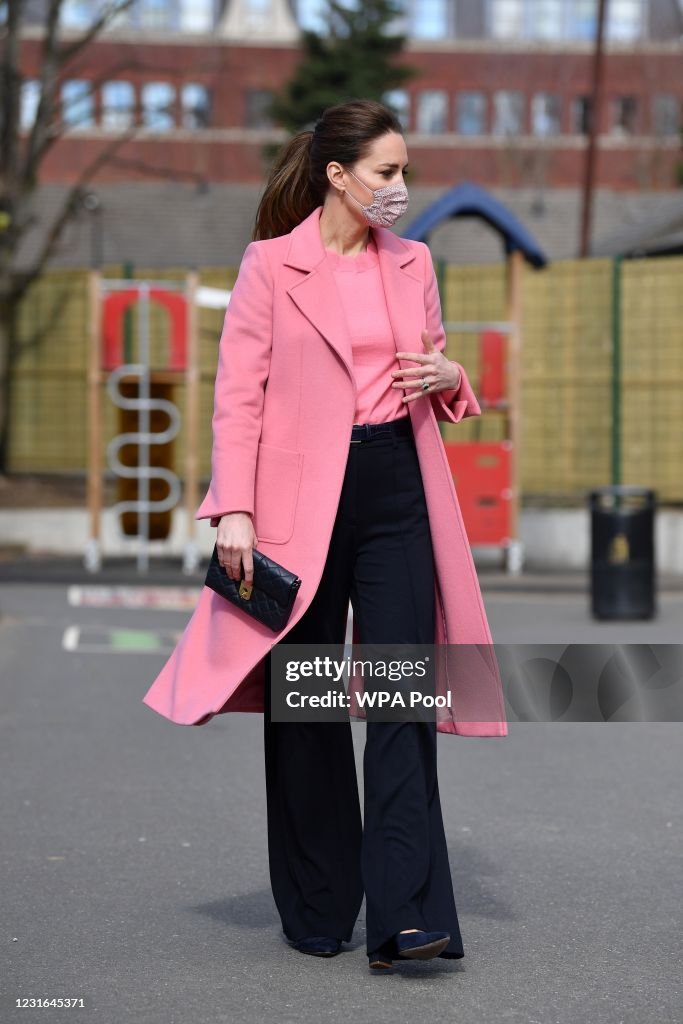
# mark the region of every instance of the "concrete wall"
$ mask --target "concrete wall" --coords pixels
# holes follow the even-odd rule
[[[590,523],[588,510],[527,510],[522,512],[520,521],[521,537],[525,555],[524,568],[533,571],[581,570],[588,568],[590,553]],[[19,509],[0,511],[0,545],[23,546],[31,552],[44,552],[48,555],[79,555],[84,552],[88,536],[88,517],[85,509]],[[655,547],[657,570],[668,575],[683,575],[683,511],[661,508],[656,517]],[[136,554],[135,540],[121,537],[115,516],[105,509],[103,516],[102,552],[104,558]],[[186,516],[183,509],[175,511],[170,540],[153,542],[150,546],[150,555],[181,556],[186,540]],[[203,555],[210,555],[215,539],[215,531],[205,520],[197,523],[197,541]],[[500,551],[473,547],[476,564],[483,566],[503,566]]]

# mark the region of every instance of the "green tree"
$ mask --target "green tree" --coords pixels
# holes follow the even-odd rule
[[[337,0],[330,0],[324,18],[326,31],[320,34],[311,30],[302,30],[302,58],[293,76],[273,99],[269,113],[273,120],[293,133],[313,124],[325,108],[352,99],[365,98],[379,100],[394,108],[385,94],[400,87],[420,73],[418,68],[394,61],[403,49],[407,36],[394,31],[392,25],[403,14],[403,4],[394,0],[360,0],[352,6]],[[279,147],[268,146],[264,154],[268,160]]]

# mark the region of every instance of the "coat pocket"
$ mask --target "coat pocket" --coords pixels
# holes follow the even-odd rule
[[[274,543],[286,543],[293,535],[303,461],[303,453],[259,442],[255,475],[254,510],[253,525],[258,540]]]

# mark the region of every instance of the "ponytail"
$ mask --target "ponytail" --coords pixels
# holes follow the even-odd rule
[[[324,198],[316,195],[310,177],[311,162],[310,155],[314,132],[310,130],[302,130],[292,137],[277,157],[257,210],[253,240],[276,237],[288,233],[320,204]]]

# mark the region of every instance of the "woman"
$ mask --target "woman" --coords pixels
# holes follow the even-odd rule
[[[459,958],[464,955],[453,893],[437,783],[436,731],[482,736],[507,735],[503,701],[486,616],[436,418],[454,422],[481,412],[462,365],[445,357],[438,291],[428,248],[387,231],[407,207],[406,147],[396,115],[375,101],[353,101],[326,109],[313,131],[299,132],[282,151],[269,179],[230,300],[221,338],[214,404],[211,486],[196,515],[216,526],[219,557],[231,577],[252,581],[255,546],[303,578],[287,627],[276,636],[206,588],[174,652],[143,701],[179,724],[203,724],[218,712],[263,710],[270,875],[285,936],[303,953],[332,956],[349,940],[365,892],[367,952],[372,970],[389,969],[394,958]],[[354,639],[367,644],[445,644],[437,685],[457,679],[452,706],[435,721],[367,721],[364,755],[364,822],[361,818],[350,722],[272,721],[269,652],[276,642],[344,645],[349,600],[354,610]],[[478,645],[476,658],[451,661],[455,645]]]

